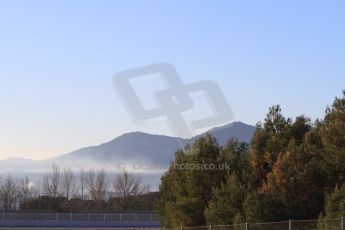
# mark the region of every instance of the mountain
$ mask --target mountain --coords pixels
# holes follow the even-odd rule
[[[68,162],[74,162],[80,165],[82,161],[85,165],[92,164],[95,162],[101,163],[102,167],[109,166],[109,163],[114,165],[117,163],[126,163],[131,162],[135,163],[137,162],[151,164],[153,163],[158,165],[167,166],[173,158],[174,154],[176,150],[183,147],[186,143],[185,139],[159,135],[155,135],[139,132],[134,132],[130,133],[124,134],[110,141],[97,146],[83,148],[78,150],[55,158],[49,159],[46,161],[52,161],[60,163],[68,164]]]
[[[229,139],[233,137],[238,139],[236,140],[239,140],[237,141],[250,143],[254,132],[256,128],[253,126],[240,122],[234,122],[223,126],[214,128],[208,131],[207,133],[209,133],[218,140],[219,144],[224,145],[226,144]],[[192,138],[194,140],[203,136],[207,134],[202,134]]]
[[[156,171],[161,172],[165,170],[173,159],[177,149],[182,149],[188,143],[192,143],[198,138],[207,134],[205,133],[190,139],[185,139],[160,135],[156,135],[139,132],[132,132],[120,136],[110,141],[97,146],[86,147],[57,157],[39,161],[35,161],[24,159],[13,158],[8,160],[0,161],[0,173],[7,172],[30,171],[41,172],[49,169],[53,163],[58,165],[75,169],[86,168],[103,168],[107,170],[119,170],[119,166],[125,165],[126,169],[134,169],[135,163],[137,168],[146,171]],[[207,132],[213,135],[222,146],[231,138],[234,137],[241,141],[250,142],[256,127],[239,122],[234,122],[224,126],[211,129]]]

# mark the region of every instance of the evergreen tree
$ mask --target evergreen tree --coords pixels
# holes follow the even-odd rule
[[[160,188],[161,195],[158,207],[162,220],[163,226],[171,227],[182,226],[192,226],[203,225],[207,222],[204,217],[204,211],[212,195],[212,188],[219,186],[222,181],[222,172],[218,170],[207,169],[203,167],[213,165],[216,167],[218,166],[221,153],[221,149],[216,140],[208,135],[197,140],[189,150],[185,151],[177,151],[175,160],[170,167],[167,173],[163,176]]]
[[[331,180],[336,184],[341,184],[345,183],[345,89],[341,98],[336,98],[330,108],[327,108],[325,117],[323,121],[323,124],[321,132],[323,144],[325,148],[326,154],[328,161],[332,166],[333,170],[334,169]]]
[[[336,98],[331,107],[327,109],[323,120],[316,120],[313,124],[308,117],[300,116],[293,120],[285,118],[281,112],[280,106],[271,106],[263,124],[258,123],[250,146],[232,139],[222,148],[217,143],[215,139],[210,136],[197,140],[193,146],[185,151],[177,151],[175,160],[167,173],[163,176],[160,191],[159,209],[161,214],[163,225],[167,227],[204,225],[209,224],[231,224],[241,222],[254,222],[277,221],[291,219],[316,219],[320,214],[320,218],[333,218],[345,215],[345,92],[341,98]],[[182,169],[174,166],[181,165],[227,164],[229,170]]]
[[[320,214],[320,219],[331,219],[345,216],[345,185],[341,186],[342,187],[337,186],[332,193],[328,193],[326,196],[325,201],[324,210],[325,211]]]
[[[230,176],[225,184],[222,184],[220,188],[215,188],[213,191],[213,195],[208,207],[205,211],[205,214],[208,224],[227,225],[235,223],[241,221],[239,220],[244,220],[242,210],[242,204],[244,201],[246,193],[246,189],[244,185],[240,183],[239,179],[234,175]]]
[[[251,150],[252,156],[252,165],[258,186],[260,186],[266,179],[267,174],[272,171],[272,168],[279,154],[284,151],[289,142],[291,138],[291,120],[286,118],[282,115],[280,106],[277,105],[270,108],[268,113],[263,124],[259,123],[257,124],[257,128],[252,140],[252,146]]]

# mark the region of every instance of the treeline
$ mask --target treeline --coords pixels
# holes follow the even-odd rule
[[[158,196],[158,192],[152,192],[149,185],[142,185],[140,177],[136,175],[125,172],[122,174],[115,176],[108,175],[104,170],[92,170],[86,171],[82,170],[76,173],[69,169],[61,170],[54,164],[51,172],[44,175],[42,179],[38,182],[33,183],[29,177],[19,178],[15,178],[10,175],[3,177],[0,176],[0,211],[27,210],[75,211],[139,211],[154,210],[154,204]]]
[[[300,116],[293,119],[283,117],[280,106],[271,107],[263,123],[258,123],[254,135],[250,144],[242,143],[232,139],[224,147],[220,146],[214,138],[207,136],[198,140],[190,147],[176,152],[174,162],[162,178],[160,188],[160,196],[158,204],[163,227],[190,226],[202,226],[208,224],[230,224],[248,222],[257,222],[276,221],[292,219],[304,219],[331,218],[345,216],[345,90],[341,98],[335,98],[331,107],[327,107],[324,118],[313,122],[308,117]]]

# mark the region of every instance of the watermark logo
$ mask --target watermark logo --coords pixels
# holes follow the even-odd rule
[[[224,95],[218,85],[213,81],[202,81],[189,84],[184,84],[173,65],[166,63],[151,65],[125,71],[118,73],[113,76],[113,85],[121,100],[133,120],[137,124],[144,124],[148,120],[165,117],[172,131],[176,136],[185,137],[190,137],[194,136],[196,130],[227,123],[233,120],[233,113]],[[133,80],[151,74],[159,74],[160,78],[164,81],[167,89],[159,90],[152,92],[157,103],[157,107],[152,109],[148,109],[144,106],[131,82]],[[183,113],[193,110],[195,105],[191,94],[197,92],[202,92],[207,99],[210,108],[213,112],[211,116],[187,122]]]

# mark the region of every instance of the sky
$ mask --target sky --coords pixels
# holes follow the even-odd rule
[[[208,80],[217,82],[225,96],[234,114],[234,120],[254,125],[264,119],[270,105],[281,104],[285,116],[294,117],[303,114],[315,119],[322,118],[326,107],[345,89],[345,1],[296,0],[284,1],[269,0],[255,1],[184,1],[180,0],[168,1],[110,1],[106,0],[92,1],[53,1],[14,1],[0,1],[0,159],[15,157],[42,159],[66,153],[79,148],[106,142],[124,133],[138,131],[168,135],[174,135],[165,122],[143,125],[134,124],[112,85],[112,76],[121,71],[162,62],[172,63],[185,84]],[[148,92],[142,99],[152,102],[152,93]],[[151,88],[149,82],[140,89]]]

